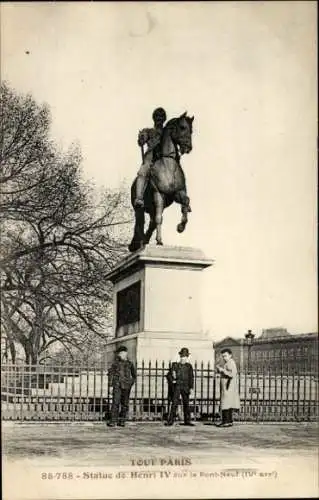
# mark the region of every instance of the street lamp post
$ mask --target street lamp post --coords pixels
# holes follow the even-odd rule
[[[245,338],[247,343],[248,348],[248,352],[247,369],[249,373],[251,366],[251,349],[253,342],[253,340],[255,336],[252,332],[252,330],[247,330],[249,331],[245,334]]]

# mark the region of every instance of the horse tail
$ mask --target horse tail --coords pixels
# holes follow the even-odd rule
[[[137,180],[136,177],[131,186],[131,204],[134,208],[134,205],[136,197],[136,186]]]

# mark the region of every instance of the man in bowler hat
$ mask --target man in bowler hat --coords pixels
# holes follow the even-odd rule
[[[116,357],[111,366],[108,372],[109,380],[109,384],[113,389],[111,413],[111,418],[107,425],[111,427],[118,426],[124,427],[127,415],[129,404],[130,391],[136,379],[136,371],[134,365],[128,358],[127,348],[124,346],[120,346],[116,352]]]
[[[194,388],[194,375],[192,366],[188,360],[190,354],[188,348],[183,347],[179,352],[180,360],[179,362],[173,362],[167,374],[167,379],[169,387],[169,391],[171,394],[171,404],[166,425],[170,426],[173,425],[176,415],[177,408],[179,403],[180,397],[182,397],[184,420],[184,425],[191,426],[195,425],[191,423],[189,402],[190,391]]]

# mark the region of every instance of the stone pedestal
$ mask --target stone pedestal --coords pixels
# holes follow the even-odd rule
[[[191,353],[191,362],[213,362],[213,344],[212,339],[204,335],[201,322],[200,305],[201,271],[212,265],[213,261],[206,258],[201,250],[185,247],[155,246],[148,246],[142,250],[130,255],[124,259],[109,273],[108,278],[114,285],[114,338],[107,343],[107,358],[108,364],[113,358],[114,352],[119,345],[125,345],[128,349],[129,357],[139,365],[143,360],[148,363],[157,361],[166,363],[175,359],[181,347],[187,347]]]

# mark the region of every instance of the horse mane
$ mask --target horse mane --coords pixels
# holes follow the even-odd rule
[[[173,118],[169,120],[164,127],[164,131],[172,129],[176,124],[176,123],[179,118]]]
[[[191,133],[192,131],[192,119],[188,116],[184,115],[186,116],[181,116],[173,118],[168,121],[164,127],[164,131],[168,131],[174,128],[179,120],[183,118],[186,120],[190,127]]]

